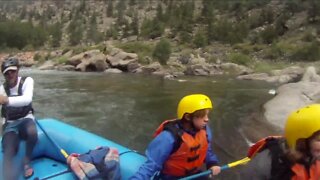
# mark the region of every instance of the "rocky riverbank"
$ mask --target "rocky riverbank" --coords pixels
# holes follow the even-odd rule
[[[301,79],[297,82],[284,84],[278,87],[275,92],[275,96],[270,100],[261,106],[260,111],[252,114],[250,122],[244,125],[243,128],[245,135],[250,141],[254,142],[263,137],[270,135],[282,135],[284,126],[288,116],[294,111],[298,109],[307,105],[320,102],[320,76],[316,73],[316,69],[310,65],[306,70]],[[265,128],[258,128],[263,126]]]
[[[232,63],[211,63],[206,59],[198,55],[190,54],[190,58],[184,60],[177,54],[171,56],[166,66],[164,66],[157,62],[152,62],[145,64],[141,64],[138,60],[138,55],[134,53],[129,53],[124,51],[109,44],[107,44],[102,52],[100,49],[94,49],[78,53],[71,51],[65,51],[59,50],[48,52],[42,51],[19,53],[15,55],[20,61],[21,65],[29,67],[32,66],[42,70],[78,71],[85,72],[118,73],[141,73],[146,74],[159,75],[166,79],[174,79],[184,75],[205,76],[210,76],[226,74],[232,74],[236,78],[242,80],[258,80],[275,83],[279,84],[275,97],[267,102],[250,117],[252,120],[243,130],[249,139],[253,141],[261,137],[272,134],[281,134],[287,116],[292,111],[306,105],[318,102],[320,95],[320,78],[314,67],[305,68],[297,66],[292,66],[282,69],[273,70],[268,73],[258,73],[245,66]],[[0,56],[0,62],[10,55],[3,53]],[[45,57],[50,57],[45,61],[38,61],[39,57]],[[263,124],[264,128],[262,131],[259,127]]]
[[[150,58],[148,62],[141,63],[138,54],[126,52],[123,50],[115,47],[110,43],[106,43],[103,48],[90,49],[79,53],[72,50],[41,51],[18,53],[15,55],[20,61],[22,65],[28,67],[32,66],[42,70],[78,71],[85,72],[118,73],[139,73],[157,75],[163,76],[166,79],[173,79],[177,77],[186,75],[199,76],[232,75],[237,79],[246,80],[260,80],[275,83],[283,84],[298,81],[302,76],[305,70],[303,67],[293,65],[283,69],[272,70],[266,73],[255,72],[251,67],[237,64],[226,61],[220,61],[210,62],[209,57],[193,52],[187,56],[177,53],[172,53],[166,65],[162,65],[158,62],[153,60]],[[9,53],[0,53],[0,61],[9,56]]]

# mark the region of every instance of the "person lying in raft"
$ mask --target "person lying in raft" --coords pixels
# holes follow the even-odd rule
[[[26,155],[24,159],[24,176],[27,178],[33,175],[33,170],[30,165],[30,162],[33,149],[38,139],[37,135],[37,131],[34,119],[32,104],[33,91],[34,87],[34,80],[30,77],[21,77],[18,75],[19,69],[19,61],[15,58],[8,58],[1,64],[1,70],[5,79],[5,83],[0,88],[1,93],[0,96],[0,103],[2,106],[1,115],[4,120],[3,123],[3,134],[2,143],[4,160],[3,161],[3,173],[0,178],[0,179],[11,180],[17,180],[19,175],[18,171],[19,166],[14,165],[13,160],[18,151],[20,138],[26,140]]]
[[[212,134],[208,125],[209,119],[209,112],[212,108],[212,102],[206,95],[200,94],[194,94],[183,97],[180,101],[177,110],[177,115],[178,119],[164,121],[158,128],[155,133],[155,137],[148,146],[146,152],[147,160],[131,178],[131,180],[138,179],[149,180],[157,172],[161,172],[156,175],[155,179],[177,179],[199,173],[204,164],[212,170],[212,175],[216,175],[220,173],[220,166],[218,166],[218,161],[217,156],[213,153],[211,144],[212,140]]]
[[[259,141],[259,143],[254,145],[256,150],[251,152],[251,154],[255,154],[247,165],[245,165],[241,172],[241,178],[248,180],[283,180],[287,179],[298,180],[320,180],[320,104],[313,104],[302,108],[292,113],[288,118],[285,127],[284,137],[276,137],[270,136]]]

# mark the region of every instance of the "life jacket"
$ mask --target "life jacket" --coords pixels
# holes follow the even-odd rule
[[[294,176],[290,179],[293,180],[319,180],[320,178],[320,160],[317,160],[313,163],[312,163],[308,171],[304,165],[296,163],[297,164],[294,164],[292,168],[291,168],[294,173]]]
[[[91,150],[86,153],[80,155],[72,154],[68,157],[67,162],[74,173],[80,180],[92,180],[90,179],[98,180],[120,180],[121,176],[119,160],[119,154],[117,149],[104,146],[98,148],[94,150]]]
[[[320,180],[320,161],[318,160],[311,164],[308,172],[305,165],[298,163],[292,163],[286,158],[284,153],[280,146],[280,141],[284,141],[284,138],[281,136],[269,136],[262,139],[249,148],[248,155],[249,158],[253,158],[256,154],[268,148],[270,150],[272,159],[271,166],[271,179],[296,180]]]
[[[1,116],[7,120],[16,120],[24,117],[31,112],[33,113],[33,110],[32,103],[29,104],[25,106],[19,107],[6,106],[2,106],[1,112]],[[26,78],[28,77],[21,77],[20,80],[18,87],[18,95],[11,95],[10,92],[10,88],[8,83],[7,85],[6,81],[3,85],[6,93],[8,97],[20,96],[24,95],[22,93],[22,88]]]
[[[155,132],[154,136],[156,136],[164,130],[171,132],[175,138],[179,143],[172,148],[174,149],[172,153],[164,164],[162,171],[163,174],[177,177],[181,177],[193,174],[199,172],[199,171],[205,160],[207,149],[208,151],[208,146],[207,133],[205,129],[200,130],[193,136],[187,133],[180,128],[179,128],[177,123],[181,120],[167,120],[162,123]]]

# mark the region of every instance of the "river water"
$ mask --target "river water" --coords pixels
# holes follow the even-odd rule
[[[163,120],[168,119],[176,118],[176,108],[180,98],[188,94],[197,93],[203,93],[208,95],[212,100],[214,104],[214,109],[210,115],[210,125],[214,135],[214,149],[222,164],[228,163],[242,158],[246,156],[247,144],[241,132],[241,128],[250,113],[257,111],[259,106],[268,100],[273,97],[268,94],[269,89],[274,88],[274,85],[258,81],[240,81],[226,76],[212,77],[183,77],[179,80],[164,80],[163,78],[156,76],[133,74],[113,74],[69,72],[43,71],[28,69],[23,69],[20,74],[34,77],[35,82],[34,101],[35,115],[39,119],[47,117],[56,118],[104,137],[130,148],[143,153],[151,139],[154,131]],[[217,179],[237,179],[237,168],[220,173]]]

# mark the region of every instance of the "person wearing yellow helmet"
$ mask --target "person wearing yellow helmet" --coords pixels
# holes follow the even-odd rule
[[[151,177],[162,179],[177,179],[192,175],[201,172],[201,169],[204,164],[212,170],[212,175],[216,175],[220,173],[221,169],[218,165],[218,161],[217,156],[213,153],[211,144],[212,142],[212,133],[208,125],[209,119],[209,112],[213,107],[210,98],[202,94],[193,94],[183,97],[179,102],[177,110],[177,119],[164,121],[158,128],[153,136],[155,137],[149,145],[146,151],[147,160],[130,179],[151,179]]]
[[[320,179],[320,158],[319,160],[320,152],[320,104],[312,104],[299,109],[288,116],[284,130],[284,136],[281,138],[273,138],[268,137],[262,147],[257,148],[259,150],[255,156],[242,171],[241,176],[244,179],[248,180],[265,179],[279,179],[310,180]]]

